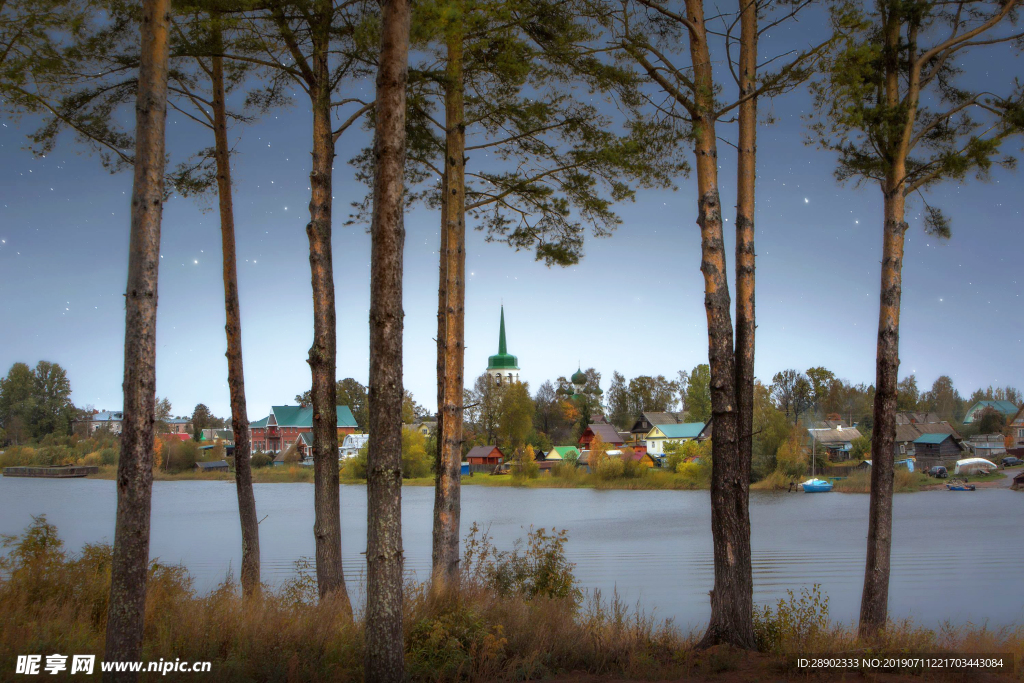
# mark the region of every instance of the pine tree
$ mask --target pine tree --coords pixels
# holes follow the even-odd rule
[[[371,265],[369,415],[370,440],[367,467],[367,574],[365,656],[365,679],[370,683],[392,683],[404,680],[403,597],[403,560],[401,519],[403,374],[402,353],[403,310],[402,306],[404,239],[404,171],[406,152],[406,90],[410,36],[411,8],[409,0],[382,0],[380,55],[377,75],[374,150],[375,165],[371,229]]]
[[[157,289],[162,205],[164,197],[165,131],[167,91],[169,0],[145,0],[142,7],[141,41],[136,109],[136,136],[126,308],[123,423],[117,481],[117,508],[106,632],[105,660],[129,661],[141,659],[148,568],[154,432]],[[110,680],[136,680],[135,673],[110,674]]]
[[[921,202],[925,230],[932,235],[948,239],[951,225],[943,212],[926,201],[922,192],[946,180],[963,181],[970,173],[985,178],[993,165],[1013,165],[1013,157],[1001,156],[1005,141],[1024,130],[1024,94],[1018,82],[1002,94],[974,90],[964,73],[966,53],[1022,39],[1012,24],[1021,0],[957,0],[947,3],[932,3],[921,0],[880,0],[869,5],[842,4],[832,13],[835,30],[842,42],[816,85],[816,103],[820,118],[812,129],[818,145],[839,155],[838,181],[877,182],[883,196],[881,280],[872,443],[873,459],[866,568],[860,616],[860,635],[874,636],[886,623],[890,565],[897,394],[899,328],[907,202],[916,198]]]

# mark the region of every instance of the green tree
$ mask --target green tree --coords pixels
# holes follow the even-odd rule
[[[893,453],[896,428],[899,328],[907,202],[919,199],[925,230],[934,237],[948,238],[951,225],[941,210],[925,201],[923,192],[949,180],[961,182],[970,174],[985,177],[994,164],[1012,165],[1013,159],[1003,151],[1008,139],[1024,130],[1024,95],[1019,80],[999,88],[1002,92],[982,91],[974,87],[981,80],[970,77],[973,68],[986,68],[984,59],[974,53],[1021,39],[1014,24],[1020,0],[955,0],[943,4],[918,0],[880,0],[866,5],[836,4],[832,21],[841,42],[826,62],[814,90],[818,120],[811,129],[815,142],[822,148],[838,154],[837,180],[875,183],[883,198],[882,234],[883,238],[872,453]],[[891,458],[878,457],[873,465],[866,565],[859,629],[863,637],[872,636],[886,624],[891,546],[893,467]]]
[[[819,366],[807,369],[805,373],[811,387],[810,391],[812,404],[815,409],[824,410],[831,386],[836,380],[834,373],[823,367]],[[827,412],[840,412],[832,410]]]
[[[172,406],[168,398],[165,397],[161,399],[157,399],[154,417],[155,423],[155,428],[158,433],[166,433],[170,431],[170,427],[169,422],[172,418]]]
[[[0,422],[6,433],[6,439],[16,444],[22,443],[31,437],[32,419],[35,409],[35,375],[27,364],[19,362],[13,364],[4,378],[0,378]]]
[[[920,395],[915,375],[911,374],[899,382],[897,386],[897,411],[917,411],[919,407]]]
[[[769,388],[758,381],[755,385],[753,427],[753,463],[759,475],[763,477],[776,469],[776,454],[781,445],[789,438],[793,428],[784,414],[776,408],[771,399]]]
[[[214,428],[219,421],[205,404],[200,403],[196,405],[191,416],[193,440],[197,442],[201,440],[203,430]]]
[[[793,368],[776,373],[773,377],[771,388],[771,395],[779,409],[783,411],[786,416],[792,418],[794,425],[798,422],[799,416],[812,406],[812,393],[811,384],[808,378]]]
[[[429,476],[431,472],[431,460],[428,453],[427,444],[427,437],[418,430],[408,429],[402,429],[402,474],[404,478],[419,478]]]
[[[699,364],[693,368],[689,375],[686,392],[686,400],[685,405],[688,420],[694,422],[707,422],[710,418],[712,413],[711,404],[711,392],[710,388],[711,380],[710,366],[706,364]]]
[[[70,399],[71,389],[65,370],[58,364],[40,360],[33,371],[33,407],[32,428],[33,434],[37,439],[49,434],[68,435],[71,431],[71,422],[74,416],[75,409]]]
[[[509,385],[504,385],[501,392],[500,409],[497,429],[498,445],[505,449],[515,449],[523,446],[531,430],[534,416],[534,406],[527,383],[515,382]]]
[[[951,378],[947,374],[937,378],[929,391],[923,393],[920,401],[924,410],[937,413],[940,419],[958,422],[963,419],[965,411],[964,400],[955,387]]]

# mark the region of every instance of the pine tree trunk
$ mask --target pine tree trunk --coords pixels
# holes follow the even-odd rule
[[[463,89],[463,39],[461,31],[453,30],[448,38],[445,89],[446,129],[446,157],[442,188],[442,244],[440,253],[441,285],[439,299],[438,376],[439,395],[438,454],[436,471],[433,537],[433,587],[454,586],[459,578],[460,490],[464,376],[465,236],[465,135]]]
[[[374,145],[376,163],[371,230],[371,272],[369,414],[370,435],[367,470],[367,580],[365,652],[365,680],[369,683],[398,683],[404,679],[403,614],[403,565],[401,515],[401,446],[403,383],[402,337],[403,333],[402,282],[405,231],[403,209],[405,150],[405,109],[411,8],[409,0],[383,0],[382,9],[381,47],[376,85],[376,127]]]
[[[136,106],[136,138],[127,287],[123,389],[124,395],[122,435],[117,481],[117,507],[106,636],[105,660],[141,660],[149,550],[155,408],[156,325],[160,236],[164,186],[168,48],[169,0],[145,0],[142,7],[140,65]],[[105,673],[105,680],[135,681],[136,673]]]
[[[243,593],[249,597],[260,590],[260,558],[258,524],[250,464],[251,446],[244,383],[233,208],[230,168],[230,152],[227,136],[225,93],[222,52],[222,35],[218,18],[214,17],[211,22],[216,55],[212,59],[213,107],[218,190],[222,243],[223,275],[225,299],[228,375],[234,448],[235,477],[242,537],[242,559],[240,576]]]
[[[884,230],[876,368],[876,386],[873,414],[871,485],[869,509],[867,554],[859,630],[861,637],[872,637],[886,624],[892,535],[892,521],[897,388],[899,360],[898,354],[902,264],[904,252],[904,238],[907,227],[904,217],[905,205],[902,182],[895,180],[904,176],[899,166],[886,182],[884,200]]]
[[[331,118],[328,53],[332,9],[329,0],[318,0],[314,7],[313,52],[311,60],[314,77],[311,92],[313,116],[313,136],[310,213],[311,219],[306,229],[309,241],[314,320],[314,338],[308,357],[312,378],[314,497],[314,530],[318,589],[321,600],[329,596],[338,601],[342,610],[352,613],[342,570],[339,465],[336,399],[336,318],[332,255],[332,170],[335,151]]]
[[[751,96],[757,86],[756,81],[758,30],[757,3],[752,0],[740,0],[741,8],[740,58],[739,62],[740,98],[747,98],[739,106],[737,170],[736,269],[736,322],[735,371],[736,375],[738,480],[732,484],[736,498],[734,506],[738,524],[737,535],[742,548],[737,572],[742,589],[732,595],[742,632],[752,631],[753,608],[749,505],[749,484],[752,459],[754,398],[755,318],[755,267],[754,228],[756,173],[757,98]]]
[[[713,95],[714,82],[707,41],[702,0],[686,0],[687,13],[696,30],[690,31],[690,49],[695,85],[695,149],[698,186],[698,222],[701,234],[702,262],[701,267],[705,283],[705,305],[708,323],[710,382],[713,421],[711,494],[715,584],[711,594],[711,620],[699,646],[704,648],[724,642],[748,649],[755,647],[750,607],[751,594],[749,520],[744,514],[749,475],[745,474],[737,448],[736,375],[730,302],[718,181],[717,152]]]

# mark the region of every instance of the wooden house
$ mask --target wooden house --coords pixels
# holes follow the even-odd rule
[[[925,470],[933,466],[944,465],[946,461],[954,461],[960,459],[964,451],[963,447],[952,434],[944,433],[929,433],[920,435],[914,442],[914,453],[918,468]]]
[[[1024,447],[1024,408],[1023,406],[1009,422],[1010,435],[1016,448]]]
[[[655,457],[659,457],[665,454],[664,447],[666,443],[684,443],[691,440],[697,440],[705,430],[706,424],[702,422],[689,423],[655,424],[645,439],[646,452]]]
[[[581,450],[589,450],[592,442],[599,437],[602,442],[613,448],[620,448],[624,443],[623,439],[612,425],[605,423],[596,423],[588,426],[581,435],[577,445]]]
[[[504,456],[503,452],[497,447],[492,445],[474,446],[467,455],[467,461],[471,472],[490,472],[503,462]]]
[[[569,459],[573,459],[578,460],[580,456],[580,451],[574,446],[555,446],[545,455],[545,460],[552,461],[559,461]]]

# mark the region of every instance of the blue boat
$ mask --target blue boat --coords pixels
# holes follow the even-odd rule
[[[975,491],[977,486],[957,479],[955,479],[946,485],[947,489],[953,491]]]
[[[830,482],[825,480],[812,478],[802,483],[801,485],[805,493],[824,492],[830,492],[833,488],[833,484]]]

